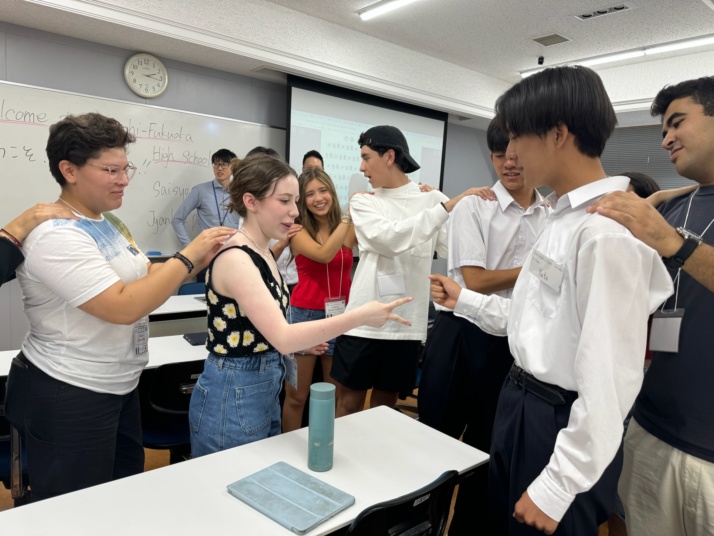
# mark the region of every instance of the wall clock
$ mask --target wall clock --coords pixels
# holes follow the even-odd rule
[[[124,73],[125,81],[133,92],[142,97],[147,98],[154,98],[163,94],[167,88],[168,78],[167,70],[163,63],[158,58],[151,54],[145,53],[137,53],[130,57],[126,62],[124,68]]]

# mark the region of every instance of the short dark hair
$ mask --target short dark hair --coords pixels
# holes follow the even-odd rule
[[[303,158],[302,163],[304,165],[307,159],[313,157],[319,159],[323,166],[324,168],[324,161],[322,155],[316,150],[311,150],[306,153],[305,154]]]
[[[508,133],[503,123],[497,115],[491,121],[488,126],[486,135],[487,139],[487,145],[491,153],[498,153],[505,152],[509,143],[509,138]]]
[[[59,167],[60,162],[66,160],[77,166],[84,166],[89,159],[98,157],[104,149],[125,148],[129,144],[135,142],[135,138],[118,120],[96,113],[89,113],[80,115],[68,115],[58,122],[50,126],[46,152],[51,173],[60,186],[64,187],[67,183]]]
[[[630,178],[630,184],[632,187],[635,194],[642,198],[647,198],[652,194],[660,190],[660,187],[654,179],[648,175],[640,172],[628,172],[620,172],[618,175]]]
[[[296,172],[284,161],[264,153],[257,153],[241,160],[237,158],[232,161],[231,168],[233,179],[229,185],[230,205],[230,210],[238,213],[241,217],[246,218],[247,210],[243,201],[243,194],[250,193],[257,199],[263,199],[269,197],[275,189],[277,181],[289,175],[297,176]]]
[[[280,159],[281,158],[278,152],[272,148],[268,148],[261,146],[257,146],[247,152],[246,157],[252,156],[258,154],[264,154],[276,158]]]
[[[230,163],[235,157],[236,159],[236,154],[229,150],[224,148],[225,149],[220,149],[214,153],[211,157],[211,162],[214,163],[219,162]]]
[[[533,134],[543,137],[550,129],[564,124],[574,136],[576,148],[585,155],[592,157],[601,157],[607,141],[617,124],[615,113],[601,79],[593,70],[582,66],[563,66],[548,68],[524,79],[500,96],[496,104],[496,114],[500,116],[510,134],[515,136]]]
[[[410,167],[404,155],[404,151],[402,147],[383,144],[372,143],[372,140],[365,133],[361,133],[358,142],[359,147],[367,146],[374,151],[378,153],[380,157],[384,155],[390,149],[394,151],[395,155],[395,163],[402,172],[403,172]]]
[[[677,99],[689,97],[696,103],[702,105],[704,109],[704,114],[708,116],[714,116],[714,76],[708,76],[681,82],[678,84],[665,86],[656,96],[650,110],[652,116],[663,116],[672,101]]]

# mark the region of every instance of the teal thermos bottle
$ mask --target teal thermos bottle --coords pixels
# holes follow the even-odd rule
[[[322,472],[330,470],[333,465],[335,406],[335,385],[325,382],[311,384],[310,391],[309,412],[308,451],[308,468],[313,471]]]

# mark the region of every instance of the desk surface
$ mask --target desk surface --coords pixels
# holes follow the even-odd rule
[[[167,301],[152,312],[148,317],[152,320],[163,315],[172,315],[186,313],[201,313],[205,316],[207,313],[207,307],[205,302],[196,298],[204,298],[204,294],[198,294],[194,295],[175,295],[170,297]]]
[[[175,336],[159,337],[151,337],[148,342],[149,350],[149,362],[147,367],[157,367],[163,364],[182,361],[189,361],[203,359],[207,357],[208,353],[204,346],[191,346],[180,334]],[[12,358],[18,354],[20,350],[14,350],[10,351],[0,351],[0,377],[7,376],[10,368]]]
[[[347,525],[366,507],[413,491],[432,481],[446,470],[455,469],[462,473],[488,461],[488,455],[432,429],[397,411],[384,407],[378,407],[336,420],[334,468],[326,473],[313,473],[307,469],[307,428],[270,438],[250,444],[33,504],[11,509],[0,513],[0,524],[3,534],[42,535],[71,533],[76,536],[143,534],[238,534],[266,536],[288,536],[294,534],[227,493],[226,485],[281,460],[355,496],[356,504],[309,532],[309,536],[323,535]]]

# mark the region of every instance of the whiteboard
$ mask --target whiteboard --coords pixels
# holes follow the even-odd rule
[[[173,214],[194,185],[213,179],[210,155],[221,148],[228,148],[240,157],[257,145],[274,148],[283,155],[285,144],[285,130],[247,122],[175,110],[5,82],[0,82],[0,168],[2,187],[0,197],[0,225],[4,224],[35,203],[55,201],[60,193],[60,187],[50,172],[45,151],[49,126],[69,114],[96,112],[118,119],[138,140],[128,146],[128,158],[139,170],[125,192],[123,206],[114,212],[127,225],[142,251],[174,252],[181,248],[170,223]],[[188,218],[186,227],[192,237],[201,230],[195,212]]]

